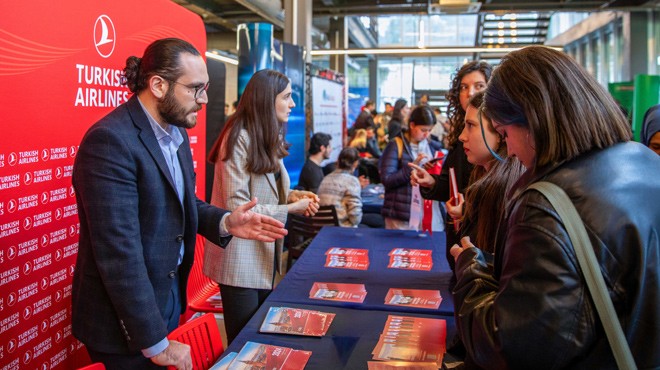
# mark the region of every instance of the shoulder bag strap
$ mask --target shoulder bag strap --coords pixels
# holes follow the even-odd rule
[[[571,200],[561,188],[549,182],[541,181],[531,185],[526,189],[535,189],[544,195],[558,213],[567,231],[574,248],[580,268],[586,281],[588,288],[602,323],[619,369],[633,370],[637,368],[611,300],[596,257],[585,227]]]

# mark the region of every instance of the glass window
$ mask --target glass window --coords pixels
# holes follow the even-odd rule
[[[412,86],[412,75],[413,67],[411,61],[405,61],[400,58],[380,58],[378,68],[378,79],[379,97],[378,106],[383,106],[385,101],[393,104],[398,98],[403,98],[411,102]]]
[[[602,84],[606,84],[606,81],[602,80],[601,70],[600,49],[600,41],[599,34],[600,33],[596,32],[593,38],[592,36],[590,43],[591,43],[591,64],[592,68],[591,74]]]
[[[440,46],[474,46],[477,26],[477,15],[404,15],[400,16],[386,16],[378,18],[378,43],[380,47],[416,47],[423,46],[427,47]]]
[[[607,80],[607,83],[616,81],[615,76],[616,67],[615,62],[616,58],[614,44],[614,40],[611,28],[608,28],[604,34],[604,44],[603,42],[604,50],[604,74]]]

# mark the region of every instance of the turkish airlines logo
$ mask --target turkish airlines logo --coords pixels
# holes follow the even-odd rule
[[[29,306],[27,306],[23,311],[23,316],[24,320],[28,320],[31,317],[32,313],[32,308]]]
[[[57,179],[61,179],[63,175],[63,171],[62,167],[57,167],[56,170],[55,176]]]
[[[28,352],[27,350],[23,356],[23,363],[27,365],[31,360],[32,358],[32,353],[29,349]]]
[[[41,153],[41,157],[43,161],[48,161],[50,157],[50,154],[48,150],[47,149],[43,149]]]
[[[26,172],[24,175],[24,183],[25,185],[29,185],[31,184],[33,179],[32,174],[31,172]]]
[[[116,35],[114,24],[110,18],[106,15],[101,15],[96,20],[94,28],[94,43],[97,51],[101,57],[108,58],[113,52],[115,47]]]
[[[55,216],[56,220],[60,220],[62,218],[63,214],[63,212],[61,208],[57,208],[55,214]]]
[[[32,265],[29,261],[25,263],[23,267],[23,272],[25,276],[29,275],[32,271]]]
[[[63,294],[61,290],[58,290],[55,295],[55,298],[56,302],[60,302],[62,300],[63,296]]]
[[[15,152],[11,152],[8,157],[8,164],[9,162],[10,166],[14,166],[16,165],[18,161],[18,157],[16,153]]]
[[[7,257],[8,255],[9,260],[13,260],[16,256],[17,255],[17,251],[15,246],[10,246],[8,250]]]
[[[75,190],[73,186],[70,186],[69,189],[69,195],[70,197],[74,197],[75,195]]]
[[[31,229],[32,225],[32,219],[30,217],[26,217],[23,222],[23,226],[24,230],[28,230]]]
[[[43,234],[41,238],[41,246],[42,248],[47,246],[49,243],[49,239],[47,234]]]
[[[48,288],[49,284],[49,282],[47,278],[45,276],[43,279],[42,277],[41,283],[40,285],[42,290],[44,290]]]
[[[17,296],[15,292],[11,292],[8,297],[7,299],[7,303],[9,307],[15,306],[14,305],[17,301]]]
[[[58,261],[59,262],[62,258],[63,254],[61,250],[62,249],[58,249],[55,253],[55,257],[56,261]]]
[[[41,324],[41,332],[46,332],[48,330],[49,326],[49,324],[47,319],[44,319]]]
[[[8,203],[7,208],[8,212],[11,213],[15,212],[17,208],[17,203],[15,199],[10,199]]]
[[[71,157],[75,157],[77,153],[77,147],[75,146],[71,146],[69,149],[69,156]]]
[[[42,192],[41,197],[41,201],[42,205],[45,204],[47,204],[49,200],[49,196],[48,192]]]
[[[7,347],[8,353],[12,353],[16,350],[17,346],[17,342],[15,338],[13,338],[8,342]]]

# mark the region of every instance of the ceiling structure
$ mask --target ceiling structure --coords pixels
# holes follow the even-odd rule
[[[643,10],[649,8],[658,9],[659,0],[485,0],[481,2],[474,0],[312,0],[313,22],[312,42],[314,49],[329,48],[327,34],[331,17],[355,17],[362,16],[373,17],[385,15],[424,14],[457,14],[470,13],[478,15],[475,47],[497,45],[508,47],[545,43],[551,15],[556,12],[633,11]],[[249,22],[267,22],[275,25],[276,37],[281,38],[284,25],[284,13],[282,1],[278,0],[171,0],[176,3],[200,15],[205,22],[210,48],[234,52],[236,47],[236,28],[238,24]],[[361,48],[376,47],[377,36],[374,27],[365,27],[355,18],[351,18],[349,33],[351,48]]]

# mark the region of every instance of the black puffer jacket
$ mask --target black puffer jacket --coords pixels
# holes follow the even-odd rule
[[[520,180],[509,211],[506,241],[496,251],[494,266],[486,264],[482,252],[472,247],[460,255],[456,264],[457,285],[454,292],[455,312],[458,330],[468,350],[477,363],[488,369],[616,369],[616,364],[599,318],[577,265],[576,256],[565,229],[555,211],[541,194],[535,191],[519,192],[533,182],[544,180],[558,185],[565,190],[575,205],[584,223],[596,253],[611,298],[639,369],[660,369],[660,297],[658,285],[660,278],[660,157],[640,144],[630,142],[586,154],[575,160],[532,173],[526,173]]]
[[[391,218],[408,221],[410,217],[410,206],[412,190],[410,179],[411,170],[407,163],[413,162],[410,144],[402,133],[399,137],[403,138],[404,144],[401,159],[398,158],[398,150],[396,140],[390,141],[383,152],[379,162],[379,172],[381,181],[385,188],[385,196],[384,203],[381,213],[383,217]],[[440,143],[429,140],[429,145],[433,154],[442,148]]]

